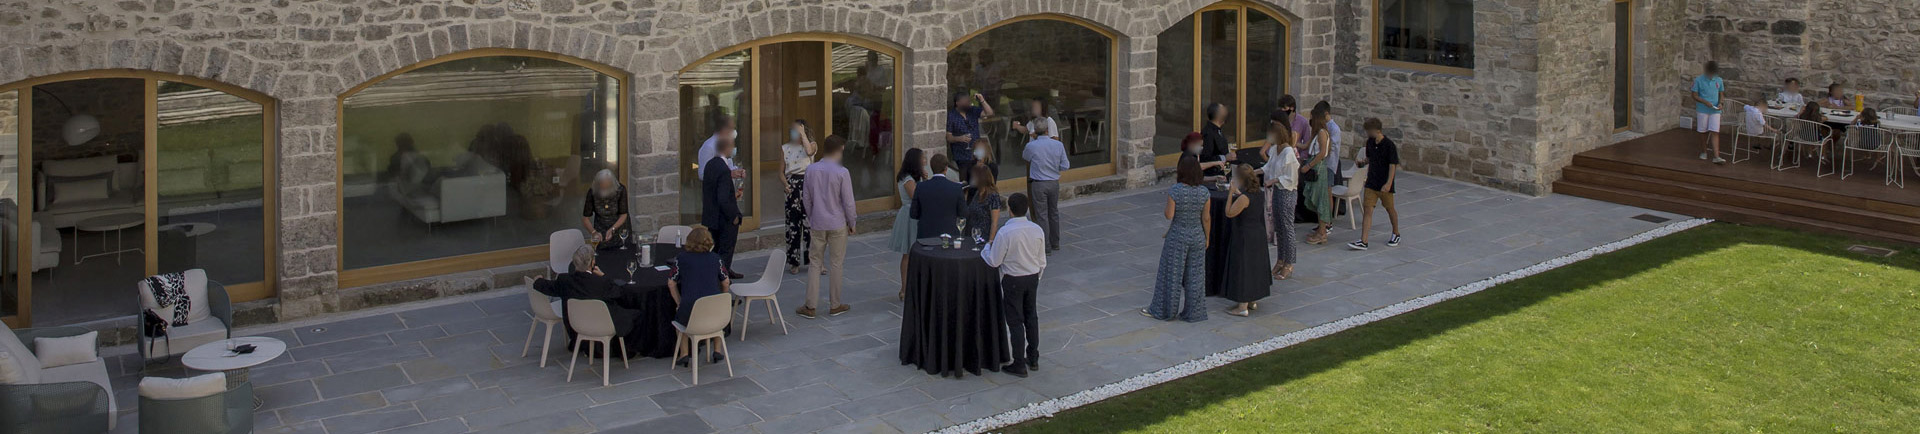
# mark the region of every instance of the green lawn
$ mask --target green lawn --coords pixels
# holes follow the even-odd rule
[[[1852,240],[1780,230],[1716,223],[1176,381],[1013,427],[1012,432],[1734,432],[1920,432],[1920,252],[1910,249],[1885,260],[1842,251]]]

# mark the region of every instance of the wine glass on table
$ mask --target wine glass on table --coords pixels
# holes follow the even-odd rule
[[[626,268],[627,272],[627,280],[631,281],[635,279],[637,271],[639,267],[639,261],[637,258],[630,261]]]
[[[956,234],[964,234],[967,226],[966,224],[967,220],[964,216],[956,219]]]

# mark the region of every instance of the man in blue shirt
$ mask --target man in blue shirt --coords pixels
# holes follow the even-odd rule
[[[1061,234],[1061,220],[1058,208],[1059,196],[1059,180],[1062,173],[1072,166],[1061,142],[1049,136],[1040,135],[1027,143],[1023,151],[1023,158],[1029,162],[1029,171],[1028,194],[1033,200],[1033,219],[1035,224],[1044,229],[1048,252],[1059,250]]]
[[[962,92],[955,95],[953,108],[949,112],[947,118],[947,141],[949,148],[949,156],[961,176],[961,182],[966,182],[977,159],[972,154],[973,142],[981,137],[980,122],[985,117],[994,115],[994,111],[984,98],[978,92]]]
[[[1705,64],[1704,74],[1695,78],[1691,89],[1696,105],[1696,114],[1695,121],[1696,131],[1703,134],[1703,152],[1699,158],[1703,160],[1711,159],[1714,164],[1725,164],[1726,160],[1719,157],[1719,135],[1722,109],[1720,96],[1725,87],[1724,81],[1719,75],[1717,62],[1710,61]]]

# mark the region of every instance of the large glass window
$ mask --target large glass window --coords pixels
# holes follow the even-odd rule
[[[1474,14],[1472,0],[1376,0],[1377,49],[1375,56],[1381,60],[1404,62],[1470,70],[1474,67]]]
[[[792,141],[789,131],[796,121],[805,120],[816,144],[831,135],[847,140],[843,161],[853,181],[859,209],[864,212],[897,207],[891,180],[896,165],[894,148],[900,137],[896,128],[896,54],[831,37],[821,40],[754,44],[706,59],[682,71],[679,78],[681,123],[680,222],[697,223],[702,215],[699,150],[713,135],[723,114],[735,120],[738,131],[734,164],[745,172],[742,195],[743,228],[747,230],[784,225],[782,210],[785,198],[783,145]]]
[[[1158,59],[1155,77],[1158,95],[1154,150],[1162,166],[1172,164],[1172,157],[1179,152],[1179,143],[1188,133],[1200,131],[1203,121],[1201,110],[1208,103],[1226,104],[1229,114],[1222,130],[1229,141],[1244,146],[1263,142],[1267,118],[1287,89],[1289,44],[1287,22],[1260,8],[1237,2],[1227,2],[1208,7],[1178,22],[1157,36]]]
[[[949,90],[942,104],[951,107],[951,96],[963,92],[979,92],[993,107],[997,115],[981,120],[981,131],[993,145],[993,153],[999,164],[1001,179],[1025,178],[1028,168],[1021,154],[1027,139],[1011,128],[1014,122],[1024,122],[1036,115],[1028,110],[1030,100],[1044,100],[1047,114],[1057,125],[1074,168],[1097,168],[1099,174],[1111,174],[1111,89],[1113,40],[1108,34],[1080,24],[1053,19],[1028,19],[993,27],[948,50]]]
[[[537,57],[493,56],[453,60],[403,72],[367,87],[343,99],[342,151],[344,264],[348,270],[543,245],[552,231],[582,227],[583,202],[592,177],[602,169],[621,171],[618,121],[620,80],[598,70],[565,61]],[[544,249],[526,256],[545,258]]]
[[[273,230],[267,225],[268,175],[266,139],[270,125],[270,101],[260,95],[247,96],[143,73],[99,73],[107,77],[40,83],[0,93],[0,236],[5,273],[0,278],[0,310],[7,316],[27,316],[34,325],[63,325],[124,316],[136,310],[138,299],[125,296],[129,284],[149,275],[203,268],[209,279],[223,283],[236,302],[270,296],[265,244]]]

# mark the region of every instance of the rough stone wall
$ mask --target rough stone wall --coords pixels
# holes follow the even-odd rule
[[[959,37],[1008,19],[1038,13],[1075,17],[1119,34],[1115,94],[1120,111],[1118,179],[1133,187],[1152,182],[1154,35],[1213,0],[990,0],[966,2],[923,0],[695,0],[492,0],[329,2],[278,0],[17,0],[0,5],[0,84],[67,72],[124,68],[195,77],[265,93],[278,101],[279,245],[278,317],[288,319],[362,307],[365,302],[341,298],[338,263],[337,106],[341,94],[386,74],[436,58],[477,49],[511,49],[549,52],[606,65],[627,73],[629,189],[637,206],[634,226],[644,228],[677,220],[678,71],[706,54],[763,38],[801,32],[853,34],[887,42],[905,51],[904,123],[910,146],[938,148],[945,122],[945,49]],[[1333,0],[1259,0],[1291,17],[1297,44],[1293,70],[1302,95],[1313,101],[1333,94]]]
[[[1575,154],[1609,144],[1613,130],[1614,66],[1615,44],[1614,3],[1610,1],[1574,0],[1542,0],[1538,5],[1541,21],[1537,27],[1538,45],[1538,131],[1532,183],[1542,188],[1535,193],[1545,193],[1559,177],[1560,169],[1568,165]]]
[[[1633,34],[1634,51],[1632,70],[1633,114],[1633,131],[1645,133],[1662,131],[1680,126],[1680,120],[1691,107],[1673,103],[1689,84],[1690,72],[1699,66],[1688,67],[1685,61],[1689,41],[1688,23],[1688,3],[1683,1],[1658,1],[1642,0],[1635,3]]]
[[[1778,92],[1785,77],[1800,77],[1808,95],[1823,95],[1827,83],[1844,82],[1847,95],[1865,94],[1870,107],[1912,107],[1920,82],[1920,54],[1912,48],[1920,46],[1920,5],[1911,0],[1867,0],[1810,2],[1789,0],[1694,0],[1687,9],[1687,32],[1695,36],[1688,44],[1688,63],[1681,68],[1690,78],[1706,60],[1718,60],[1728,70],[1729,96],[1759,102]]]
[[[1472,76],[1424,72],[1372,64],[1373,1],[1339,2],[1335,12],[1337,27],[1334,117],[1347,131],[1358,131],[1362,120],[1375,116],[1384,122],[1387,134],[1399,144],[1404,169],[1529,194],[1544,194],[1547,186],[1543,183],[1536,155],[1542,113],[1537,107],[1542,96],[1537,79],[1540,75],[1541,0],[1474,0],[1476,63]],[[1359,134],[1347,134],[1345,148],[1350,156],[1364,143]]]

